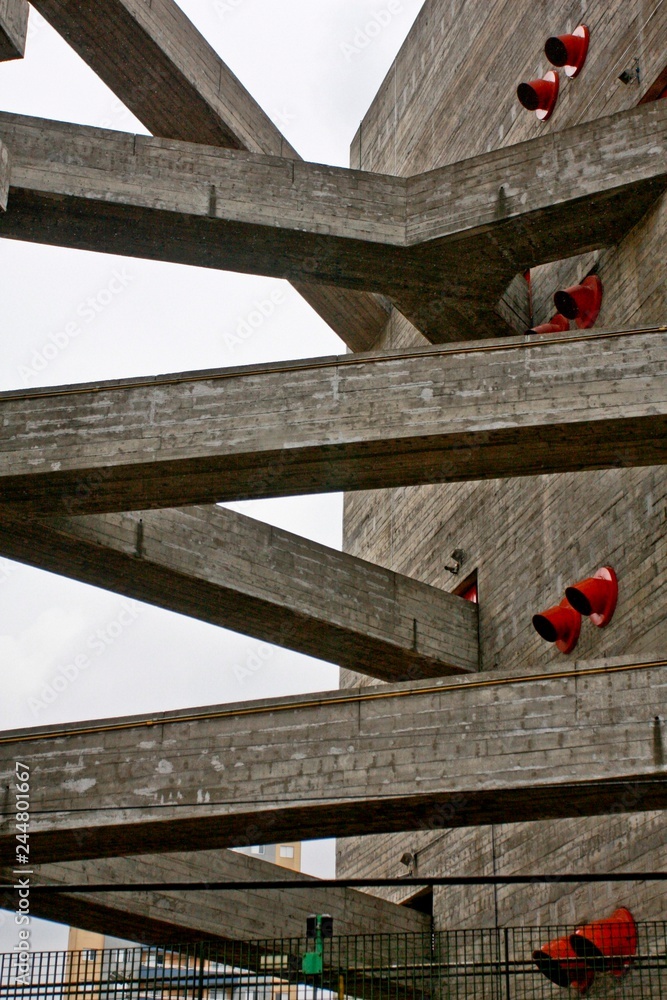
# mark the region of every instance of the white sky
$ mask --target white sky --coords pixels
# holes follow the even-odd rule
[[[344,344],[286,283],[269,279],[0,240],[0,390],[243,364],[344,352]],[[338,687],[337,667],[46,573],[0,559],[0,729],[213,704]],[[180,5],[301,154],[311,160],[347,166],[350,141],[424,0],[180,0]],[[0,64],[0,110],[137,132],[146,131],[37,13],[32,10],[26,60]],[[331,495],[233,504],[233,508],[340,549],[342,497]],[[326,877],[333,872],[333,841],[304,845],[304,869]],[[283,293],[272,314],[241,343],[233,343],[240,324],[277,289]],[[63,948],[66,940],[63,928],[35,923],[33,948]],[[0,912],[0,951],[10,950],[15,939],[12,915]],[[66,669],[83,652],[91,664],[76,677]],[[69,323],[76,327],[75,337],[62,336]]]

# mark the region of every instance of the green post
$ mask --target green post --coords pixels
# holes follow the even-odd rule
[[[326,914],[308,916],[307,925],[307,938],[313,938],[315,942],[315,950],[306,953],[302,959],[302,972],[306,975],[322,975],[324,966],[323,959],[324,946],[322,941],[326,937],[333,937],[333,922],[331,916]]]

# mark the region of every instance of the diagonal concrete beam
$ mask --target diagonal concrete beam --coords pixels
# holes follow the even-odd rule
[[[663,705],[667,688],[667,660],[652,664],[615,663],[579,664],[545,676],[542,665],[520,677],[494,672],[493,677],[366,688],[155,715],[21,731],[0,736],[0,785],[8,790],[0,821],[0,863],[11,866],[16,852],[15,812],[10,794],[18,762],[30,773],[30,858],[36,863],[191,850],[205,844],[209,850],[241,843],[279,841],[604,814],[624,807],[637,811],[667,808],[667,778],[655,705]]]
[[[552,338],[509,338],[477,345],[419,349],[366,357],[357,355],[292,363],[0,394],[0,511],[28,514],[88,513],[184,506],[236,499],[363,489],[665,463],[667,456],[667,335],[662,327],[652,332],[563,334]]]
[[[299,159],[298,154],[188,18],[173,0],[90,0],[75,4],[67,0],[37,0],[35,6],[153,135],[283,157]],[[352,350],[371,349],[387,321],[387,308],[381,300],[367,293],[294,282],[296,289]]]
[[[451,317],[460,322],[465,310],[492,309],[516,273],[534,265],[615,243],[623,237],[667,186],[667,133],[667,107],[657,102],[406,179],[82,127],[10,115],[0,116],[0,134],[13,150],[12,205],[0,222],[0,236],[274,276],[387,294],[433,341],[451,338]],[[468,333],[472,337],[497,335],[498,325]]]
[[[25,0],[0,0],[0,62],[24,57],[26,43],[29,12],[29,3]]]
[[[0,141],[0,211],[6,210],[8,198],[11,169],[11,163],[9,153],[7,147]]]
[[[210,881],[301,880],[310,884],[312,889],[255,890],[231,891],[225,893],[160,891],[148,893],[60,894],[56,897],[34,892],[31,902],[31,915],[141,943],[163,945],[205,939],[220,942],[304,937],[308,914],[327,912],[334,917],[336,935],[375,933],[424,933],[430,931],[430,918],[414,910],[353,889],[320,889],[318,880],[251,857],[229,851],[201,851],[194,853],[155,855],[42,865],[34,869],[33,883],[56,885],[117,884],[140,882]],[[10,870],[0,871],[0,905],[14,910],[17,898],[14,889],[2,891],[2,881],[12,886],[17,879]]]
[[[0,553],[7,557],[166,608],[386,680],[405,680],[478,670],[477,607],[442,590],[225,509],[213,507],[38,521],[0,518]]]
[[[296,158],[297,153],[266,114],[174,0],[86,0],[75,4],[68,0],[35,0],[34,6],[153,135],[197,143]]]

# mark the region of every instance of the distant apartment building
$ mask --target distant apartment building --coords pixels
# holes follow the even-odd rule
[[[301,859],[302,847],[301,842],[285,842],[271,845],[259,845],[233,849],[239,853],[260,858],[274,864],[297,872],[301,872]]]

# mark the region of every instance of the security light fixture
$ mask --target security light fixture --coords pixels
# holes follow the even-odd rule
[[[445,565],[445,569],[454,575],[458,575],[462,564],[465,562],[466,554],[464,550],[460,549],[456,549],[452,553],[450,557],[453,561],[453,565]]]

